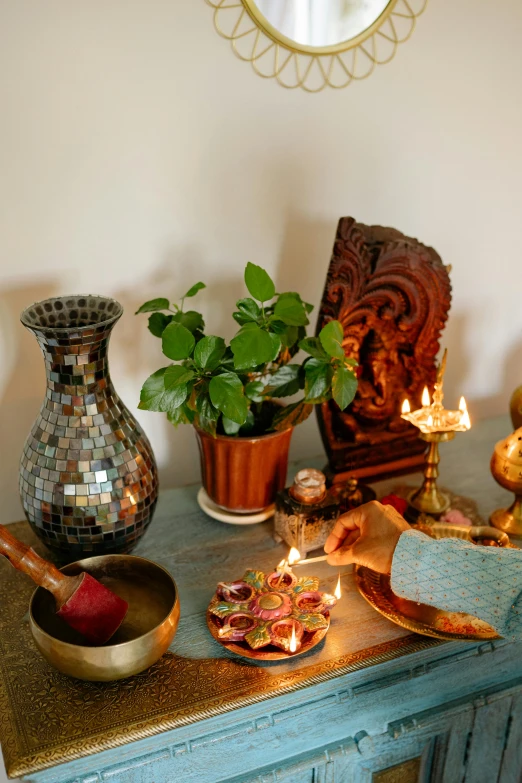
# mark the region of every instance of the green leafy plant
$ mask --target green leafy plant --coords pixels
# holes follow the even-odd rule
[[[352,401],[357,390],[356,362],[345,356],[342,344],[343,330],[339,321],[329,321],[317,337],[307,337],[306,330],[313,307],[294,292],[277,293],[272,278],[260,267],[248,262],[245,271],[245,283],[250,296],[237,301],[233,317],[240,327],[228,346],[222,337],[205,334],[205,323],[200,312],[184,309],[185,300],[193,297],[206,285],[197,282],[181,300],[181,304],[172,304],[164,297],[144,303],[136,313],[150,313],[148,327],[152,334],[161,339],[163,354],[175,363],[157,370],[143,384],[139,405],[141,409],[164,412],[173,424],[193,423],[210,434],[223,433],[228,435],[251,436],[285,429],[303,422],[310,414],[314,405],[333,399],[343,411]],[[275,401],[301,393],[301,398],[286,406]],[[292,361],[300,349],[307,355],[300,363]]]

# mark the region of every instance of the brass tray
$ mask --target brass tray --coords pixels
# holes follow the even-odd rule
[[[491,640],[501,638],[489,624],[471,615],[444,611],[436,608],[401,598],[394,594],[390,585],[390,577],[376,572],[368,568],[357,565],[353,568],[357,587],[363,598],[381,614],[396,624],[412,632],[446,641],[458,640],[477,641]],[[423,527],[422,531],[435,538],[453,537],[471,541],[472,533],[478,528],[468,528],[439,524],[435,524],[429,530]],[[513,546],[508,543],[503,546]]]
[[[328,627],[312,632],[305,631],[303,635],[303,640],[300,649],[294,653],[289,653],[274,646],[269,645],[265,648],[261,648],[257,650],[251,649],[246,642],[232,642],[223,640],[219,635],[219,630],[222,625],[222,621],[207,609],[206,618],[208,627],[212,637],[226,649],[235,654],[242,657],[259,661],[279,661],[297,657],[308,652],[319,644],[325,636],[330,626],[330,616],[329,612],[325,613],[325,617],[328,621]]]

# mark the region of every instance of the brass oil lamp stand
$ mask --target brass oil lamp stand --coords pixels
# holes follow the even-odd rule
[[[402,417],[419,429],[419,437],[429,444],[425,464],[423,485],[409,496],[408,501],[415,510],[437,517],[444,513],[449,508],[450,498],[437,487],[437,480],[439,473],[438,466],[440,461],[439,444],[453,440],[456,433],[469,430],[471,425],[465,400],[462,396],[458,411],[444,409],[443,403],[443,382],[447,358],[447,351],[445,351],[437,373],[432,403],[426,386],[422,398],[422,408],[411,412],[409,400],[405,400],[402,409]]]

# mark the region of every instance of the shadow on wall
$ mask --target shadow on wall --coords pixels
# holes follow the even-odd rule
[[[466,385],[467,378],[472,369],[469,359],[470,353],[466,350],[468,329],[468,319],[466,313],[455,313],[450,315],[447,326],[442,335],[441,346],[449,348],[448,367],[446,373],[446,391],[448,407],[454,407],[458,402],[458,397]],[[468,401],[472,419],[478,420],[508,413],[510,398],[515,389],[522,384],[522,340],[518,340],[506,354],[502,373],[496,380],[497,393],[490,396],[473,398],[470,394]]]
[[[459,401],[455,394],[462,394],[470,368],[470,362],[465,349],[467,328],[467,315],[463,313],[453,313],[450,308],[448,321],[440,339],[440,349],[439,360],[445,348],[448,348],[448,360],[444,385],[445,398],[444,403],[448,408],[457,408]],[[472,416],[476,415],[473,402],[469,401],[472,408]]]
[[[499,414],[506,414],[509,410],[509,402],[512,395],[516,388],[522,384],[522,340],[512,346],[506,357],[503,375],[498,384],[499,391],[497,394],[490,397],[474,400],[473,407],[475,414],[478,419]]]
[[[309,334],[314,334],[337,227],[337,221],[312,221],[305,213],[289,212],[287,218],[275,282],[277,291],[288,291],[297,290],[305,300],[313,304],[315,308],[310,317]],[[315,413],[313,413],[307,421],[297,427],[292,437],[290,459],[294,460],[310,457],[316,457],[324,454]]]
[[[277,290],[292,290],[296,288],[301,295],[315,306],[311,319],[310,332],[314,331],[336,234],[337,221],[313,221],[308,216],[301,213],[290,212],[287,219],[276,279]]]
[[[45,390],[45,370],[41,353],[34,336],[23,327],[19,320],[20,314],[28,305],[56,294],[56,284],[52,282],[41,282],[37,284],[4,289],[0,294],[0,439],[2,455],[0,477],[0,496],[2,500],[2,522],[25,518],[18,495],[18,478],[19,462],[25,440],[30,431],[44,398]]]
[[[204,265],[192,247],[169,253],[169,257],[155,272],[150,281],[138,290],[120,289],[111,293],[124,306],[124,314],[111,338],[110,359],[111,375],[118,393],[143,427],[152,442],[159,468],[161,487],[168,488],[193,483],[199,479],[199,458],[195,436],[190,426],[173,427],[163,414],[137,410],[141,386],[148,376],[160,368],[170,364],[170,360],[162,354],[160,340],[152,335],[147,328],[148,315],[133,315],[146,300],[158,297],[166,297],[172,302],[177,301],[198,280],[206,281]],[[205,318],[207,333],[221,335],[230,339],[236,331],[235,322],[231,316],[236,300],[244,295],[243,279],[239,276],[209,282],[209,288],[202,291],[193,299],[185,300],[185,310],[194,309],[202,312]]]

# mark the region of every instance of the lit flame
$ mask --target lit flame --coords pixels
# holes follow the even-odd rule
[[[301,555],[299,551],[294,547],[292,547],[288,556],[288,561],[289,565],[291,565],[296,563],[301,560]]]
[[[292,623],[292,632],[289,645],[289,650],[291,653],[295,653],[297,649],[297,639],[296,634],[295,625],[296,624]]]
[[[334,591],[334,595],[338,600],[340,599],[342,595],[341,586],[341,578],[340,573],[339,573],[337,585]]]
[[[286,562],[286,560],[284,559],[278,564],[277,569],[280,569],[285,566]]]
[[[464,396],[463,396],[460,398],[459,409],[462,413],[465,413],[467,410],[467,405]]]
[[[431,404],[430,395],[427,386],[425,386],[422,395],[422,406],[425,407],[429,407]]]
[[[410,403],[408,399],[405,399],[402,406],[402,414],[406,414],[411,412],[411,408]]]
[[[469,413],[467,410],[461,413],[460,422],[461,425],[465,426],[468,431],[471,427],[471,423],[469,415]]]

